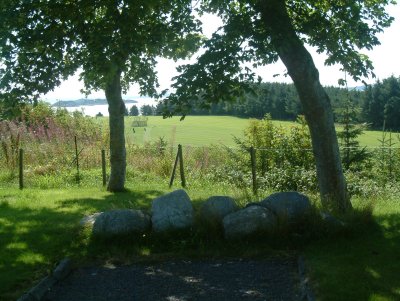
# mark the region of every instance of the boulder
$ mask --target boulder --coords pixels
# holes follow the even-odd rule
[[[222,224],[222,221],[225,216],[237,210],[237,206],[233,198],[225,196],[212,196],[205,201],[201,208],[200,213],[200,217],[202,221],[214,224]]]
[[[260,202],[250,202],[251,203],[247,203],[245,206],[245,208],[253,206],[261,206]]]
[[[338,229],[345,227],[346,224],[342,221],[338,219],[329,213],[327,212],[320,212],[321,219],[328,228],[337,230]]]
[[[102,214],[104,212],[99,212],[83,217],[80,222],[80,226],[84,227],[87,226],[93,226],[98,216]]]
[[[149,230],[151,226],[150,217],[146,214],[140,210],[123,209],[119,210],[113,210],[101,213],[97,217],[94,222],[92,232],[94,236],[109,237],[128,234],[133,233],[143,233]]]
[[[267,198],[260,202],[260,205],[271,210],[274,214],[275,213],[281,223],[284,222],[290,224],[295,224],[301,221],[310,213],[312,208],[311,203],[308,197],[304,195],[297,192],[279,192],[271,195],[267,197]]]
[[[226,239],[238,239],[247,237],[255,234],[268,233],[272,233],[276,229],[277,225],[277,220],[275,215],[268,209],[261,206],[251,206],[230,214],[226,216],[223,220],[224,233]]]
[[[159,197],[153,200],[152,205],[152,227],[155,232],[163,232],[171,230],[178,230],[187,228],[193,226],[193,207],[190,198],[184,190],[177,190],[167,194]]]

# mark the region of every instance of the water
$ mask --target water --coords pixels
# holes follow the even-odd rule
[[[95,116],[99,113],[100,113],[104,116],[109,116],[108,107],[108,105],[95,105],[91,106],[87,106],[69,107],[64,107],[70,112],[79,111],[83,111],[84,115],[91,116]],[[129,111],[132,106],[135,105],[140,109],[143,105],[151,105],[155,106],[157,103],[154,99],[150,98],[137,98],[139,99],[134,99],[138,102],[136,103],[131,103],[125,104],[128,111]]]

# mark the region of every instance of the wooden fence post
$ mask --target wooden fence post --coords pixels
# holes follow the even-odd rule
[[[23,184],[23,149],[21,149],[23,148],[19,149],[19,189],[21,189],[22,190],[24,185]]]
[[[79,165],[79,157],[77,143],[77,138],[75,135],[74,139],[75,143],[76,161],[77,175],[77,183],[80,183]]]
[[[252,147],[254,146],[250,147],[251,164],[252,176],[253,192],[256,196],[257,194],[257,186],[256,169],[256,155],[254,147]]]
[[[170,189],[173,184],[174,179],[177,165],[179,158],[179,147],[178,145],[178,150],[174,164],[174,166],[172,172],[170,181],[169,185]]]
[[[180,143],[178,146],[178,150],[180,165],[180,169],[181,183],[182,187],[186,188],[186,183],[184,171],[183,159],[182,146]]]
[[[101,151],[102,167],[102,176],[103,186],[106,186],[106,166],[105,151],[103,148]]]

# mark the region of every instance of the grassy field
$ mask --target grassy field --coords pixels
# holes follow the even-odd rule
[[[161,137],[167,142],[176,145],[178,144],[196,146],[215,145],[222,144],[228,146],[235,146],[233,137],[243,137],[243,131],[248,124],[249,119],[227,116],[188,116],[182,121],[177,117],[165,119],[159,116],[149,116],[148,125],[145,129],[138,127],[133,129],[132,125],[133,117],[126,117],[125,124],[127,141],[139,144],[156,141]],[[370,147],[378,147],[380,144],[379,139],[383,138],[381,131],[366,131],[360,138],[360,145]],[[295,122],[280,121],[274,121],[275,124],[284,127],[294,126]],[[395,142],[400,143],[396,135],[392,135]],[[108,118],[101,118],[102,122],[107,123]]]
[[[83,231],[79,226],[79,220],[84,216],[91,213],[116,208],[137,208],[148,209],[153,198],[169,191],[164,184],[160,185],[157,181],[140,181],[124,193],[111,194],[98,187],[89,188],[79,187],[67,189],[43,190],[29,189],[21,191],[17,189],[0,189],[0,300],[14,300],[41,278],[54,268],[55,264],[67,255],[84,264],[110,261],[120,263],[183,257],[244,257],[249,256],[266,257],[278,254],[300,252],[304,254],[309,267],[313,287],[319,300],[400,300],[400,281],[398,275],[400,268],[400,202],[397,196],[384,197],[375,200],[374,221],[359,222],[357,228],[350,233],[297,242],[297,243],[282,241],[273,247],[266,241],[254,243],[228,243],[221,240],[217,243],[202,240],[197,237],[174,238],[173,243],[160,242],[156,240],[125,240],[119,243],[105,244],[94,242],[87,231]],[[217,194],[230,195],[238,199],[242,206],[245,201],[241,193],[228,186],[206,185],[197,185],[189,189],[188,193],[193,201],[195,208],[208,196]],[[356,210],[365,207],[366,200],[355,200]]]
[[[67,189],[26,189],[22,191],[16,188],[0,188],[0,300],[15,300],[20,296],[36,282],[53,270],[57,262],[66,257],[71,257],[79,261],[89,261],[103,259],[136,257],[143,258],[158,252],[154,249],[154,243],[145,243],[141,246],[123,244],[112,249],[109,245],[98,248],[91,243],[90,236],[83,232],[79,224],[80,219],[86,215],[96,212],[119,208],[133,208],[148,209],[152,199],[169,191],[166,184],[159,181],[142,181],[129,187],[127,192],[112,194],[99,187],[86,188],[78,187]],[[232,195],[241,198],[233,189],[221,186],[215,186],[212,191],[204,187],[198,186],[188,192],[195,204],[213,194]]]

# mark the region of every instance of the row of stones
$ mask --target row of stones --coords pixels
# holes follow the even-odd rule
[[[202,222],[223,227],[225,238],[230,239],[236,239],[262,232],[273,233],[279,225],[284,223],[292,226],[302,221],[311,211],[311,204],[308,197],[297,192],[281,192],[272,194],[260,202],[250,203],[244,208],[239,208],[232,198],[224,196],[213,196],[204,202],[199,212]],[[83,219],[80,223],[84,225],[93,224],[92,232],[94,236],[110,237],[132,233],[145,233],[151,230],[158,233],[191,228],[194,223],[194,211],[191,200],[184,190],[177,190],[168,194],[158,197],[152,201],[151,214],[138,210],[129,209],[108,211],[94,214]]]

